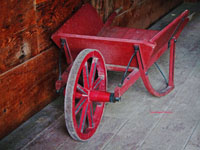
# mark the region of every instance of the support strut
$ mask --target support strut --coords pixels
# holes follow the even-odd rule
[[[163,77],[167,85],[168,85],[168,79],[167,81],[166,77],[157,63],[156,62],[154,63],[156,67],[159,71]]]
[[[135,45],[134,46],[134,52],[130,59],[125,71],[124,75],[123,76],[121,82],[121,84],[122,86],[127,75],[128,70],[132,61],[136,54],[139,49],[139,46]]]

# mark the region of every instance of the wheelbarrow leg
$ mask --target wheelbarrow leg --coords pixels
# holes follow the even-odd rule
[[[169,67],[169,79],[167,87],[163,89],[159,90],[155,90],[152,86],[149,80],[149,78],[148,74],[145,69],[144,71],[143,64],[143,62],[140,51],[137,54],[137,58],[140,72],[141,76],[142,79],[145,86],[150,93],[155,96],[159,97],[167,95],[168,93],[174,89],[174,71],[175,55],[175,39],[172,39],[170,42],[170,50]]]
[[[175,41],[177,40],[173,39],[171,40],[170,51],[170,58],[169,62],[170,60],[169,67],[169,80],[168,84],[169,86],[173,86],[174,88],[174,71],[175,57]]]

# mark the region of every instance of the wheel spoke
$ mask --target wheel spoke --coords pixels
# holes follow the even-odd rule
[[[77,90],[84,94],[87,94],[87,90],[79,84],[77,84]]]
[[[82,113],[80,119],[79,129],[83,134],[83,131],[85,123],[88,106],[88,103],[84,105],[82,109]]]
[[[87,98],[81,98],[75,108],[75,115],[79,114],[78,113],[84,105],[85,101],[86,103]]]
[[[90,71],[90,86],[92,86],[94,82],[95,75],[96,71],[97,60],[99,60],[97,58],[93,58]]]
[[[102,78],[98,77],[94,83],[93,89],[97,89],[99,87],[100,83],[102,80]]]
[[[89,87],[89,78],[88,65],[87,61],[86,61],[84,66],[83,67],[83,75],[84,87],[88,89]]]
[[[89,104],[89,108],[87,112],[88,121],[90,129],[91,128],[95,127],[92,125],[94,125],[93,122],[93,106],[91,101]]]

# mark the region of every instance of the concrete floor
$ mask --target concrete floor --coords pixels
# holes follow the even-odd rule
[[[192,19],[185,28],[178,40],[176,47],[175,81],[175,89],[167,96],[160,98],[153,97],[148,93],[140,79],[126,92],[122,98],[121,102],[113,104],[106,104],[103,119],[97,132],[93,138],[87,142],[77,142],[71,139],[66,129],[64,120],[63,107],[63,97],[60,97],[54,101],[19,127],[9,135],[0,141],[0,150],[4,150],[8,149],[12,150],[16,149],[51,150],[91,150],[97,149],[112,150],[125,150],[129,149],[134,150],[136,149],[141,150],[200,150],[200,11],[199,13],[200,3],[196,4],[186,4],[183,4],[171,12],[151,27],[151,29],[160,28],[167,24],[168,22],[180,12],[186,8],[196,12]],[[108,72],[108,78],[109,82],[107,90],[112,91],[119,82],[121,78],[122,74],[117,72]],[[152,76],[152,83],[157,87],[164,82],[159,73],[153,66],[148,73]],[[168,53],[165,53],[158,62],[163,70],[167,68]],[[169,113],[151,113],[156,111],[163,112],[171,112]]]

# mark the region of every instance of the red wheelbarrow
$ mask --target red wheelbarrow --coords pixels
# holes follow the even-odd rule
[[[174,73],[175,51],[175,43],[181,32],[189,20],[188,18],[189,10],[185,11],[163,29],[160,31],[129,28],[117,27],[111,26],[112,21],[117,14],[117,11],[112,14],[108,19],[104,25],[95,9],[91,5],[86,4],[65,23],[57,32],[52,35],[52,39],[61,50],[65,52],[66,60],[68,67],[62,74],[61,71],[61,67],[59,64],[59,79],[56,83],[56,89],[59,90],[64,89],[65,98],[64,109],[66,125],[69,133],[74,140],[85,141],[92,137],[99,125],[103,112],[105,102],[115,102],[120,101],[121,97],[128,89],[132,85],[141,77],[147,90],[153,95],[159,97],[166,95],[174,89]],[[164,52],[169,49],[170,54],[169,59],[169,70],[168,81],[165,77],[166,83],[166,88],[158,90],[155,90],[150,83],[148,75],[148,69],[155,63],[164,78],[164,76],[156,62]],[[116,71],[123,71],[124,75],[119,85],[115,88],[113,93],[107,92],[107,70]]]

